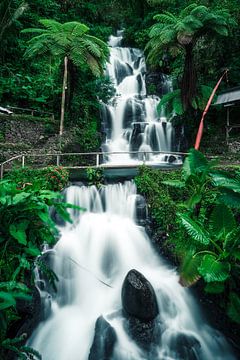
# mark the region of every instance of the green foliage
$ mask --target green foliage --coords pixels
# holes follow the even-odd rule
[[[31,301],[31,293],[29,286],[34,287],[34,276],[33,271],[36,265],[36,259],[41,253],[43,244],[51,246],[56,242],[57,229],[50,216],[49,207],[53,206],[61,217],[66,221],[71,221],[67,209],[68,207],[77,208],[71,205],[61,202],[62,198],[60,194],[47,190],[37,190],[30,187],[19,189],[18,185],[12,181],[0,181],[0,275],[1,279],[0,288],[0,321],[1,325],[0,340],[0,357],[5,358],[6,351],[15,352],[20,359],[36,358],[41,359],[40,355],[32,349],[23,345],[23,338],[13,338],[9,339],[7,336],[10,326],[14,326],[15,321],[19,320],[19,315],[17,311],[17,304],[18,300]],[[48,272],[48,277],[52,283],[57,280],[56,276],[49,270],[45,268],[45,273]],[[39,258],[37,262],[42,272],[43,267]]]
[[[182,173],[182,181],[164,182],[171,186],[182,188],[184,183],[189,192],[189,199],[184,203],[177,204],[178,209],[182,210],[177,213],[179,221],[179,225],[183,227],[190,240],[191,245],[188,250],[185,246],[179,247],[182,260],[182,264],[180,270],[180,281],[185,287],[194,284],[201,276],[207,284],[204,291],[214,294],[225,292],[227,300],[225,304],[226,311],[231,318],[240,323],[240,316],[236,316],[235,307],[239,307],[238,286],[237,284],[240,273],[239,253],[240,243],[240,227],[237,220],[236,206],[236,202],[232,200],[233,194],[238,196],[240,191],[239,176],[238,172],[232,175],[227,172],[216,170],[216,162],[209,161],[199,152],[192,149],[189,154],[184,163]],[[178,239],[179,244],[186,242],[186,238],[182,236],[182,240]],[[204,200],[207,196],[208,201]]]
[[[6,175],[8,179],[15,182],[20,189],[24,189],[25,188],[29,189],[34,188],[32,189],[40,190],[61,191],[67,185],[69,177],[69,173],[65,168],[59,167],[50,166],[42,169],[30,169],[32,168],[17,169],[13,170]]]
[[[179,89],[174,90],[174,91],[164,95],[158,105],[158,112],[161,113],[163,109],[168,117],[169,117],[173,115],[183,115],[185,111],[184,110],[182,103],[181,96],[181,90]],[[202,85],[198,87],[198,92],[197,90],[198,95],[193,98],[192,101],[192,107],[193,109],[202,111],[204,110],[211,95],[213,90],[211,87],[203,85]],[[215,98],[216,100],[216,95]]]
[[[25,53],[25,57],[44,56],[50,54],[55,57],[63,58],[68,57],[77,67],[84,68],[88,65],[95,76],[100,76],[103,72],[104,66],[109,53],[107,45],[101,40],[91,35],[88,35],[89,29],[90,28],[85,25],[75,21],[62,24],[54,20],[47,19],[43,19],[38,22],[45,28],[33,28],[25,29],[21,32],[28,33],[37,34],[28,41],[28,47]]]
[[[90,167],[86,169],[86,173],[89,186],[90,185],[96,185],[98,187],[102,186],[102,185],[104,182],[103,173],[103,169],[92,168]]]

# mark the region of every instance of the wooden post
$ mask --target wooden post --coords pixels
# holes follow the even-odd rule
[[[227,119],[226,134],[226,141],[228,145],[229,139],[229,134],[230,118],[230,108],[228,105],[227,110]]]
[[[61,112],[60,126],[60,130],[59,135],[62,136],[64,127],[64,123],[65,107],[66,94],[67,84],[68,66],[68,60],[67,56],[65,56],[64,61],[64,71],[63,84],[62,95]]]
[[[57,166],[60,166],[60,155],[58,153],[57,158]]]
[[[99,167],[99,154],[97,154],[96,157],[96,166]]]
[[[1,163],[0,176],[1,181],[3,178],[4,165],[2,164]]]

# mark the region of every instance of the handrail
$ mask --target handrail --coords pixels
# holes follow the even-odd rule
[[[45,114],[50,115],[53,119],[54,115],[54,114],[50,112],[43,111],[35,109],[23,108],[20,107],[6,106],[7,109],[12,109],[19,110],[27,112],[31,112],[32,114],[34,113]]]
[[[17,159],[21,158],[21,168],[25,168],[25,161],[27,157],[35,158],[52,157],[56,157],[56,165],[60,167],[60,158],[63,156],[96,156],[96,165],[93,167],[105,167],[103,166],[109,167],[109,164],[100,164],[100,156],[119,155],[130,154],[136,154],[143,155],[143,159],[140,160],[144,163],[147,162],[146,155],[151,154],[160,154],[180,156],[185,156],[189,154],[184,152],[180,152],[152,151],[122,151],[124,152],[117,151],[114,152],[100,152],[78,153],[58,153],[36,154],[20,154],[9,159],[0,164],[0,179],[3,180],[4,170],[4,166],[7,164],[12,162]],[[87,168],[90,166],[82,165],[76,166],[63,166],[66,168]],[[118,164],[114,166],[119,166]]]

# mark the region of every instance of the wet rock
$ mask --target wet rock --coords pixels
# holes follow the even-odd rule
[[[179,333],[181,334],[177,334],[171,338],[170,345],[170,347],[175,356],[180,360],[198,360],[199,358],[199,353],[201,350],[201,345],[200,343],[194,336],[185,334],[183,333]]]
[[[136,214],[137,224],[143,226],[145,226],[147,222],[147,215],[148,217],[147,206],[146,201],[144,197],[140,195],[137,195],[136,198]]]
[[[15,331],[17,331],[14,336],[19,337],[24,336],[24,340],[22,344],[23,345],[26,339],[28,339],[31,335],[33,331],[37,326],[41,319],[41,308],[42,310],[41,303],[41,298],[39,290],[37,288],[33,288],[32,293],[31,292],[32,299],[29,301],[23,300],[18,299],[17,302],[16,307],[19,315],[20,315],[22,320],[18,323],[15,323]]]
[[[168,158],[168,162],[170,163],[174,163],[176,160],[176,156],[172,155],[171,154]]]
[[[117,84],[119,85],[123,80],[124,79],[128,76],[133,75],[133,71],[132,67],[128,64],[123,63],[118,60],[115,60],[114,69],[115,67],[115,76],[117,80]]]
[[[127,275],[124,281],[122,288],[122,303],[124,311],[129,315],[137,318],[144,321],[148,321],[152,320],[158,316],[159,312],[156,296],[153,288],[149,281],[139,272],[136,270],[131,270]]]
[[[159,345],[161,337],[162,325],[158,317],[153,320],[147,321],[143,321],[131,316],[128,316],[124,325],[125,330],[129,335],[136,343],[139,347],[145,351],[152,353],[157,345]],[[152,354],[151,360],[154,358]]]
[[[148,71],[146,75],[146,81],[147,91],[148,95],[153,93],[158,96],[161,97],[170,91],[171,83],[167,81],[168,79],[167,75],[164,74],[160,72],[155,71]]]
[[[117,336],[114,328],[105,320],[103,316],[101,316],[97,319],[95,327],[95,333],[92,345],[90,351],[89,355],[88,360],[109,360],[113,359],[113,354],[114,348],[117,338]]]

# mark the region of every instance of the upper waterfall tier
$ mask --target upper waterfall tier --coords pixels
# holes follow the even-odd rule
[[[177,163],[181,162],[181,158],[168,155],[173,151],[177,150],[174,139],[174,129],[163,113],[159,116],[157,112],[157,105],[160,99],[156,96],[147,96],[145,77],[146,73],[146,67],[145,58],[142,51],[138,49],[132,48],[121,47],[121,43],[123,38],[123,31],[119,31],[116,36],[111,36],[109,40],[110,52],[110,59],[106,71],[114,86],[116,91],[116,96],[107,104],[103,104],[102,114],[104,131],[106,135],[106,140],[102,147],[105,152],[114,152],[118,154],[105,155],[105,161],[114,164],[123,164],[138,163],[143,160],[150,163],[166,163],[168,162]],[[166,92],[172,91],[172,85],[169,77],[165,76],[164,88]]]

